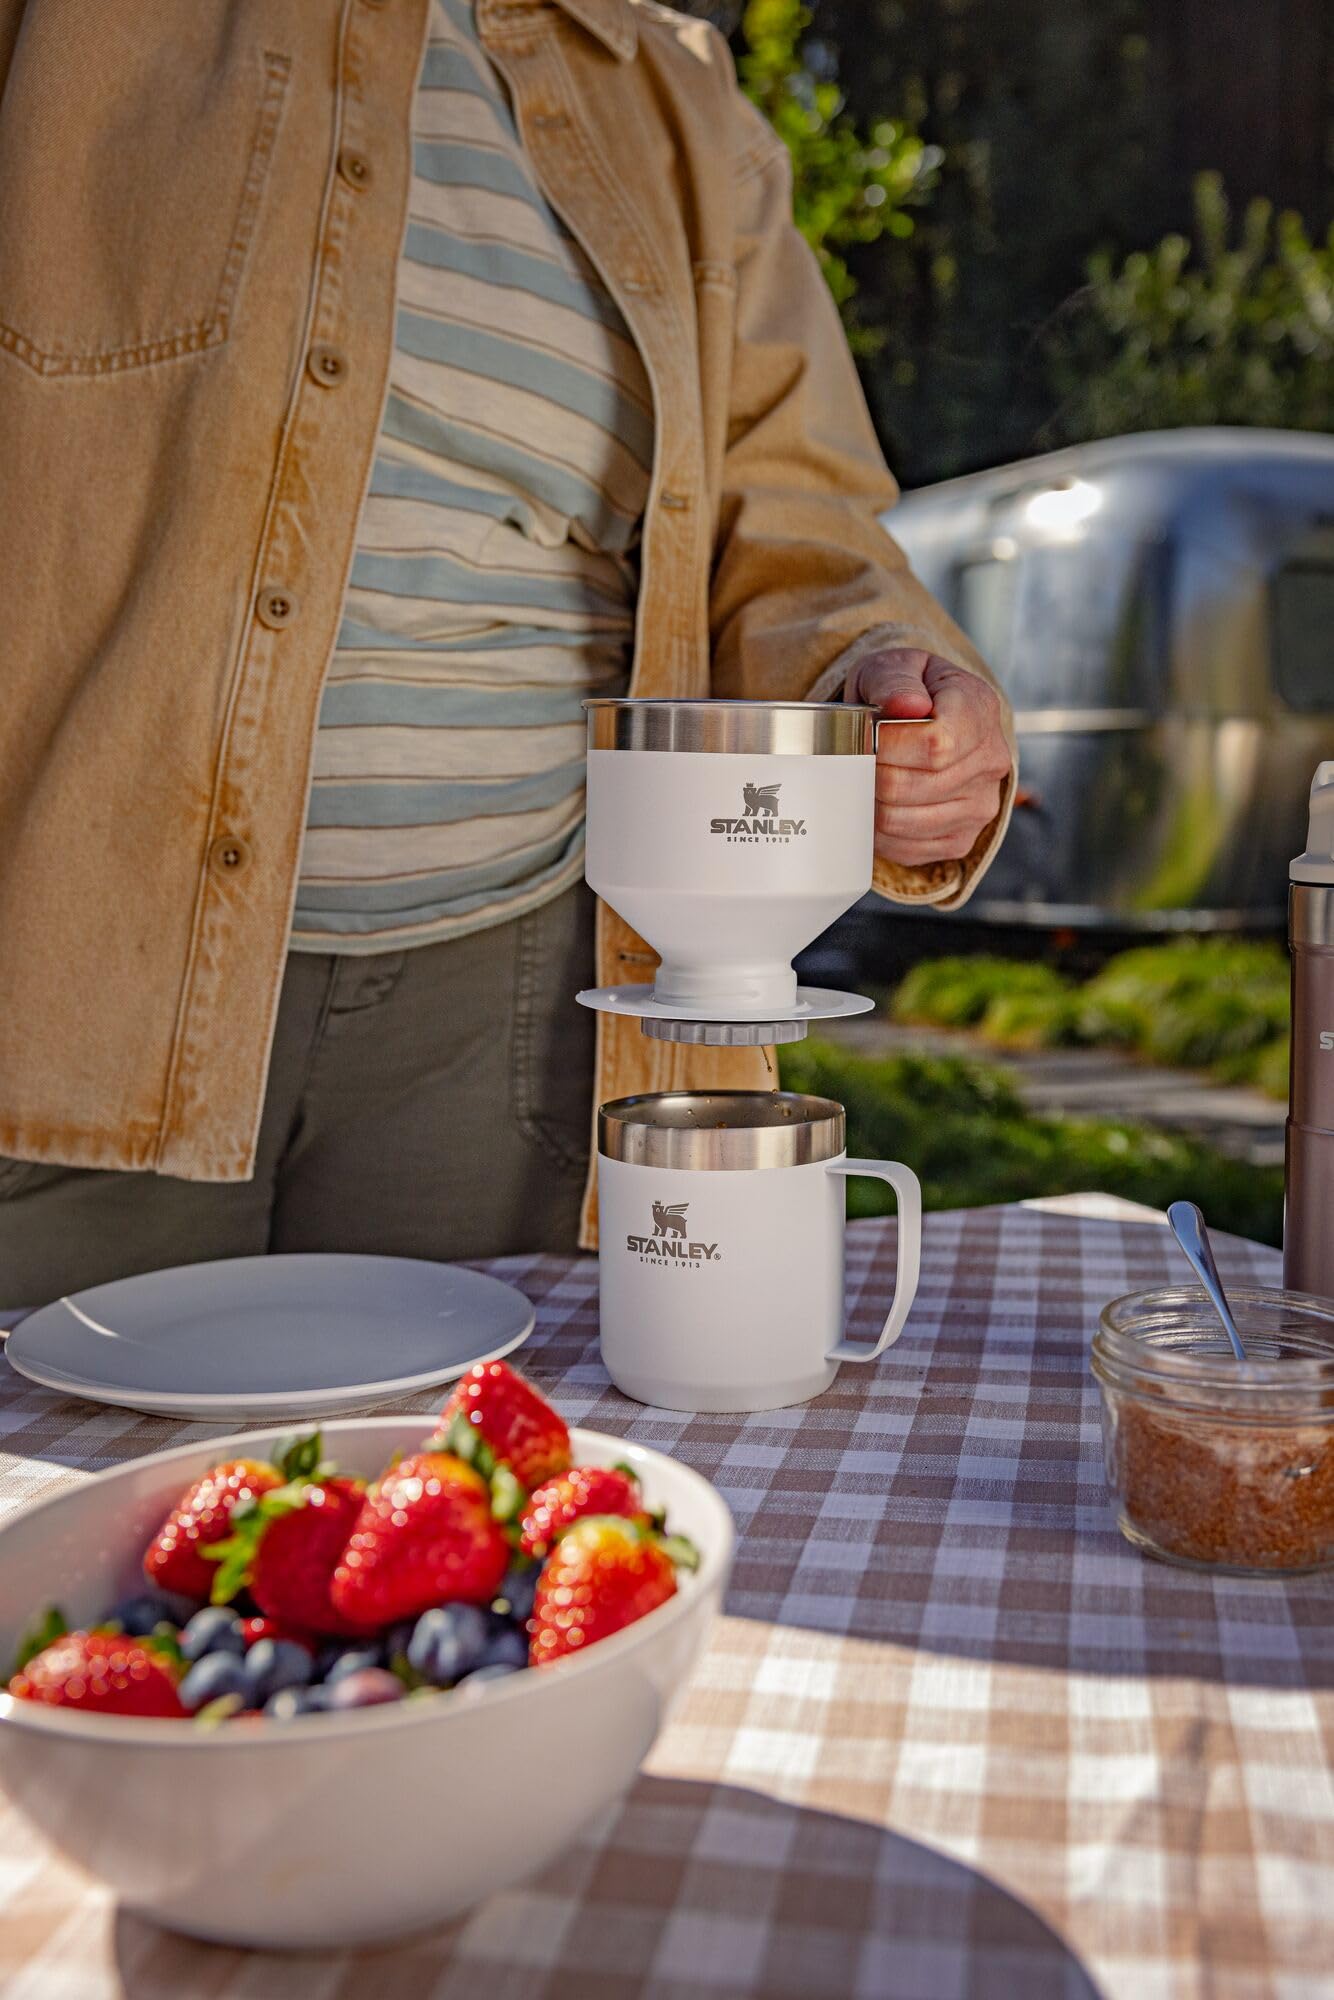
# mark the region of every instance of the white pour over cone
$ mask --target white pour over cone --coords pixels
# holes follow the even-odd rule
[[[589,703],[586,877],[593,889],[660,954],[653,998],[685,1015],[725,1019],[767,1011],[780,1020],[798,1000],[793,958],[870,888],[873,856],[875,756],[873,711],[843,705],[620,701]]]

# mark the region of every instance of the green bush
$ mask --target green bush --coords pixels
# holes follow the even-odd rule
[[[891,1015],[900,1022],[975,1028],[998,1045],[1022,1048],[1083,1044],[1122,1047],[1158,1061],[1211,1069],[1225,1080],[1250,1080],[1280,1096],[1286,1095],[1286,1066],[1280,1050],[1289,1027],[1288,964],[1281,946],[1264,941],[1190,938],[1132,948],[1112,958],[1097,975],[1080,988],[1049,965],[989,956],[943,958],[912,968],[891,999]]]
[[[1222,939],[1185,939],[1159,945],[1140,947],[1114,957],[1083,990],[1079,1014],[1079,1036],[1090,1043],[1115,1042],[1138,1049],[1155,1060],[1216,1069],[1228,1075],[1227,1065],[1282,1038],[1288,1027],[1288,966],[1281,947],[1266,942]]]
[[[894,1019],[908,1023],[931,1023],[942,1026],[972,1026],[980,1023],[995,999],[1022,997],[1046,999],[1067,994],[1069,983],[1050,966],[981,955],[974,957],[948,957],[922,962],[908,973],[893,996],[892,1009]]]
[[[1250,1085],[1278,1099],[1286,1101],[1289,1089],[1289,1069],[1291,1057],[1291,1037],[1286,1031],[1280,1038],[1218,1062],[1214,1066],[1214,1073],[1225,1082]]]
[[[982,1034],[992,1043],[1017,1049],[1062,1046],[1077,1043],[1081,1038],[1079,1026],[1079,1002],[1075,992],[1068,990],[1046,992],[1021,990],[996,995],[989,1003],[980,1025]]]
[[[927,1209],[966,1207],[1094,1188],[1160,1207],[1179,1197],[1196,1200],[1213,1225],[1275,1244],[1282,1239],[1282,1173],[1218,1155],[1194,1140],[1118,1121],[1061,1119],[1027,1114],[1006,1076],[992,1068],[958,1058],[866,1057],[810,1040],[779,1050],[783,1087],[835,1098],[848,1114],[848,1150],[853,1156],[901,1158],[919,1174]],[[850,1213],[879,1214],[893,1206],[888,1190],[873,1181],[850,1183]]]
[[[1048,342],[1054,384],[1062,399],[1050,441],[1073,440],[1187,425],[1257,425],[1316,430],[1334,429],[1334,226],[1323,243],[1311,240],[1296,213],[1275,217],[1268,200],[1250,201],[1234,247],[1229,206],[1220,176],[1203,172],[1194,181],[1196,239],[1170,233],[1149,251],[1136,251],[1118,265],[1106,252],[1089,259],[1087,284],[1059,316]]]

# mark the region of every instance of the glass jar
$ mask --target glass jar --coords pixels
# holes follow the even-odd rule
[[[1237,1363],[1202,1287],[1183,1286],[1131,1293],[1106,1306],[1093,1342],[1092,1368],[1101,1390],[1105,1466],[1125,1536],[1144,1552],[1187,1567],[1244,1576],[1309,1573],[1334,1565],[1334,1301],[1278,1290],[1237,1288],[1228,1294],[1249,1359]]]

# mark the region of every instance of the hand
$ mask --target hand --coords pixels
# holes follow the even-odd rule
[[[893,649],[866,655],[849,675],[843,698],[873,706],[888,718],[932,718],[914,729],[880,731],[876,783],[876,855],[885,860],[909,866],[965,857],[1000,809],[1001,787],[1012,770],[1012,755],[1004,732],[1001,702],[992,688],[977,675],[925,650]]]

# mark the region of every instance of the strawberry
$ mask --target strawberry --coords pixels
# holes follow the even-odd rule
[[[363,1626],[382,1626],[453,1601],[486,1606],[496,1595],[509,1562],[509,1543],[493,1514],[490,1488],[479,1472],[448,1453],[429,1450],[406,1457],[386,1473],[368,1495],[334,1575],[331,1598],[340,1615]]]
[[[619,1516],[648,1525],[649,1519],[635,1475],[626,1468],[574,1467],[535,1489],[521,1518],[519,1546],[524,1553],[540,1558],[546,1555],[561,1535],[578,1520],[590,1516]]]
[[[271,1617],[258,1616],[241,1619],[240,1630],[247,1649],[262,1639],[288,1641],[299,1645],[313,1654],[317,1651],[320,1643],[314,1635],[303,1629]]]
[[[336,1566],[359,1518],[365,1497],[364,1484],[353,1479],[328,1475],[317,1478],[301,1478],[272,1490],[233,1515],[233,1535],[210,1550],[210,1560],[218,1564],[211,1597],[215,1603],[226,1603],[247,1587],[263,1616],[306,1633],[334,1636],[358,1635],[366,1629],[364,1623],[343,1616],[333,1603],[330,1592]]]
[[[285,1476],[280,1468],[254,1460],[238,1459],[213,1467],[193,1483],[179,1499],[148,1547],[143,1563],[144,1572],[153,1586],[194,1599],[208,1599],[214,1578],[214,1570],[201,1551],[227,1538],[232,1510],[242,1502],[282,1485]]]
[[[691,1546],[680,1537],[666,1542],[651,1527],[619,1517],[589,1516],[575,1522],[560,1538],[541,1572],[529,1625],[531,1667],[552,1664],[635,1622],[676,1593],[676,1564],[693,1567],[698,1558]]]
[[[484,1478],[492,1478],[497,1468],[507,1470],[519,1487],[529,1491],[566,1470],[571,1462],[569,1432],[559,1414],[502,1360],[474,1365],[460,1380],[442,1410],[438,1432],[426,1449],[450,1452],[476,1467]],[[495,1498],[501,1504],[504,1490],[497,1484]],[[513,1495],[513,1512],[518,1510],[519,1496]]]
[[[185,1718],[186,1712],[178,1698],[179,1661],[154,1639],[133,1639],[117,1633],[74,1630],[54,1639],[16,1671],[8,1683],[8,1693],[17,1698],[86,1712],[139,1717]]]

